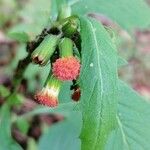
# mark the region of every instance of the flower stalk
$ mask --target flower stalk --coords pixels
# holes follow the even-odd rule
[[[68,57],[73,56],[73,43],[71,39],[67,38],[64,38],[60,41],[59,46],[60,57]]]
[[[62,4],[59,8],[59,10],[57,20],[60,21],[66,18],[71,16],[71,7],[67,4]]]

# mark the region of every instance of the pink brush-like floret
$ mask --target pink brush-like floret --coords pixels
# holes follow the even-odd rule
[[[64,80],[72,80],[77,78],[80,72],[80,64],[79,60],[72,56],[73,57],[69,57],[61,58],[57,59],[55,63],[53,63],[53,73],[58,79],[66,81]]]
[[[46,92],[40,91],[42,92],[38,92],[34,97],[35,100],[40,104],[42,104],[46,106],[53,107],[54,107],[58,105],[58,101],[56,97],[53,95],[51,95]]]

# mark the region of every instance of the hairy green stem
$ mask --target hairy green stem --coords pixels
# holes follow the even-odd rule
[[[24,73],[28,66],[31,61],[31,54],[30,53],[22,60],[20,60],[16,69],[15,72],[13,79],[13,86],[11,90],[12,93],[16,91],[17,91],[18,87],[20,84],[22,80],[23,76]]]

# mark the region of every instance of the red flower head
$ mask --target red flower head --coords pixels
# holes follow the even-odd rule
[[[60,80],[64,80],[62,81],[69,80],[73,80],[77,78],[80,72],[80,63],[78,59],[72,56],[68,57],[65,57],[57,59],[55,63],[53,63],[53,70],[52,70],[54,75]]]
[[[52,76],[51,76],[49,80],[49,77],[45,87],[39,92],[37,92],[37,93],[34,97],[35,100],[40,104],[42,104],[50,107],[54,107],[58,105],[58,97],[61,85],[61,81],[60,81]]]

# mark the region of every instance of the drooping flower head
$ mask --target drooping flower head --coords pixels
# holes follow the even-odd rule
[[[41,91],[37,92],[35,96],[34,97],[35,100],[40,104],[42,104],[50,107],[54,107],[58,105],[58,97],[59,93],[62,83],[59,79],[57,79],[52,75],[50,76],[49,76],[46,82],[46,85],[45,86]]]
[[[75,57],[73,55],[73,44],[72,40],[69,39],[69,38],[66,38],[62,39],[62,40],[59,45],[60,54],[61,58],[57,59],[53,64],[52,69],[53,74],[59,79],[64,81],[67,80],[73,80],[77,78],[79,74],[80,70],[80,64],[79,60]]]
[[[66,57],[57,59],[55,63],[53,63],[53,74],[59,79],[64,81],[65,80],[73,80],[77,78],[79,74],[80,70],[80,63],[78,59],[72,56],[70,57]]]

